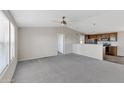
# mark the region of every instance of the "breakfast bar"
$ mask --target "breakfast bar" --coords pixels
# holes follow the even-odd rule
[[[85,56],[91,57],[96,59],[103,60],[103,56],[104,52],[103,49],[103,45],[101,44],[74,44],[73,47],[73,53]]]

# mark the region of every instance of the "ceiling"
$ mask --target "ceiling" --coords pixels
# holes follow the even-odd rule
[[[47,27],[52,26],[50,27],[56,26],[60,26],[60,21],[62,16],[66,16],[68,18],[65,20],[70,21],[72,21],[68,23],[67,27],[69,27],[78,31],[88,34],[101,33],[105,32],[109,32],[124,31],[124,11],[122,10],[88,10],[12,10],[10,11],[14,18],[15,18],[16,22],[19,27]],[[93,25],[94,24],[96,25]]]

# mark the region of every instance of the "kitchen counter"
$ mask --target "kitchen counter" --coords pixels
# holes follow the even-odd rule
[[[103,60],[103,56],[104,52],[103,49],[103,45],[99,44],[74,44],[73,47],[73,53],[86,56],[94,58],[101,60]]]

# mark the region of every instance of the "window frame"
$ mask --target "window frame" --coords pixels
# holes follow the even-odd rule
[[[5,33],[7,33],[7,37],[5,36],[6,38],[4,39],[8,41],[6,42],[7,41],[1,42],[0,43],[1,45],[3,42],[3,47],[4,45],[8,47],[5,49],[8,49],[3,52],[7,51],[7,53],[5,53],[5,56],[2,56],[6,58],[7,56],[7,59],[3,59],[5,62],[4,61],[5,67],[1,68],[3,69],[0,68],[1,69],[0,74],[1,75],[6,69],[10,63],[9,56],[10,50],[9,46],[10,48],[9,42],[10,44],[10,31],[9,24],[10,20],[8,18],[1,9],[0,12],[2,17],[3,15],[3,18],[5,18],[7,23],[6,27],[7,25],[7,32],[6,32],[2,35],[5,35]],[[6,56],[6,54],[7,54],[7,55]]]
[[[0,12],[0,13],[4,16],[8,23],[7,22],[7,26],[8,32],[7,31],[8,35],[7,37],[8,41],[7,40],[8,47],[7,45],[8,49],[6,50],[5,48],[5,51],[7,51],[7,56],[8,56],[6,60],[5,59],[6,63],[5,61],[5,67],[1,68],[0,69],[1,69],[0,74],[0,76],[3,74],[6,69],[11,63],[12,62],[15,60],[16,56],[16,27],[14,23],[10,20],[9,19],[1,9]],[[14,36],[13,34],[14,38],[14,43],[13,44],[14,50],[13,48],[14,53],[13,51],[14,55],[11,59],[12,52],[11,54],[12,51],[11,49],[12,45],[11,41],[12,42],[11,40],[12,38],[11,39],[12,35],[10,34],[12,33],[11,29],[12,31],[11,26],[12,25],[13,26]],[[5,41],[3,42],[1,42],[2,40],[0,42],[1,45],[3,43],[3,45],[7,43]],[[3,35],[4,35],[4,34],[3,33]],[[2,52],[1,51],[1,53],[2,53]],[[5,55],[6,57],[6,54]],[[4,56],[3,55],[3,57],[4,57]],[[0,62],[0,64],[1,64],[1,63]]]
[[[9,22],[9,58],[10,62],[8,63],[11,63],[14,59],[16,56],[16,39],[15,41],[16,37],[16,29],[14,24],[10,21]],[[14,36],[13,34],[14,38],[14,43],[12,47],[12,45],[11,38],[12,40],[11,36],[12,37],[11,35],[12,31],[11,26],[13,26]],[[11,56],[13,56],[11,52],[13,51],[11,50],[14,45],[14,50],[13,54],[14,52],[14,57]]]

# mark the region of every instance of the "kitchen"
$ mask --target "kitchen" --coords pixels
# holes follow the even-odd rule
[[[117,56],[117,32],[112,32],[114,33],[109,33],[97,34],[89,35],[85,35],[85,44],[102,44],[105,49],[105,55]]]
[[[91,34],[85,34],[84,37],[84,43],[80,44],[77,44],[73,45],[73,52],[81,55],[87,56],[98,59],[102,60],[106,60],[118,63],[120,63],[124,64],[124,57],[118,55],[118,33],[116,32],[112,32],[110,33]]]

